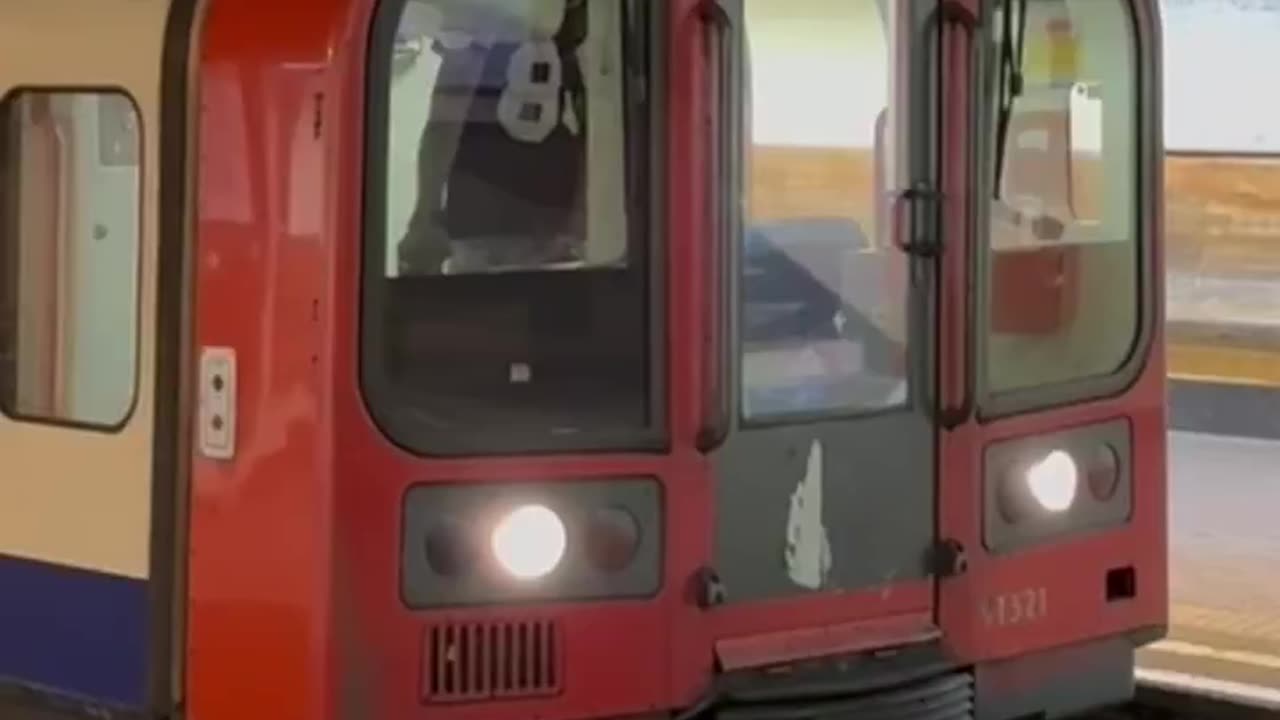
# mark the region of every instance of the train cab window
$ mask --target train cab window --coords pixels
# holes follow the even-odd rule
[[[742,406],[746,420],[760,422],[798,416],[858,414],[893,407],[907,401],[906,359],[907,265],[888,244],[880,190],[905,180],[888,177],[895,167],[894,137],[902,137],[905,118],[890,102],[894,60],[901,52],[890,40],[889,26],[903,2],[804,0],[747,0],[745,5],[751,100],[746,181],[747,203],[741,285]]]
[[[138,308],[140,229],[140,121],[132,99],[115,91],[89,92],[26,90],[12,92],[0,102],[0,410],[12,418],[108,428],[124,424],[135,402],[138,350]]]
[[[499,451],[582,444],[619,444],[653,429],[655,396],[653,264],[646,229],[649,142],[647,106],[640,85],[648,80],[645,3],[616,0],[540,0],[536,2],[424,0],[386,0],[380,10],[373,62],[369,219],[366,246],[363,384],[379,424],[399,442],[428,453],[456,450]]]
[[[989,79],[995,89],[991,120],[994,191],[990,199],[985,265],[985,381],[988,393],[997,394],[1105,377],[1119,371],[1133,352],[1141,318],[1139,197],[1137,171],[1137,66],[1129,4],[1120,0],[1005,0],[996,4]]]

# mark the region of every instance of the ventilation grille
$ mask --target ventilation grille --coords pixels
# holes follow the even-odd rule
[[[426,701],[436,703],[467,702],[487,699],[544,696],[559,693],[562,687],[562,639],[559,624],[553,621],[523,621],[519,622],[461,623],[432,627],[428,632],[425,687]]]

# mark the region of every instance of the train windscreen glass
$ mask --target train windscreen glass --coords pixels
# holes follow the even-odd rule
[[[773,422],[787,418],[879,412],[908,402],[907,364],[915,359],[906,324],[909,308],[907,265],[895,251],[883,251],[890,233],[882,216],[886,188],[901,183],[906,147],[904,112],[892,99],[895,92],[895,56],[901,52],[890,21],[903,10],[898,2],[799,0],[784,4],[761,0],[745,4],[751,98],[747,166],[746,228],[742,242],[742,407],[748,422]],[[857,92],[827,91],[850,82]]]
[[[1135,349],[1143,308],[1140,278],[1143,224],[1140,217],[1137,131],[1139,86],[1134,26],[1127,3],[1119,0],[1009,0],[999,3],[991,25],[993,87],[991,168],[994,184],[985,236],[985,384],[992,395],[1105,379],[1121,370]]]
[[[373,50],[375,107],[369,160],[372,199],[366,241],[363,380],[376,419],[397,441],[427,453],[625,444],[650,430],[653,408],[652,249],[647,237],[648,117],[641,85],[648,78],[645,13],[623,0],[550,0],[543,2],[404,0],[389,2]]]

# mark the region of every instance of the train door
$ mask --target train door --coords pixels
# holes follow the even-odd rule
[[[1165,611],[1164,480],[1165,447],[1163,362],[1160,353],[1160,130],[1155,3],[1123,0],[1001,0],[984,4],[981,81],[990,90],[982,105],[980,143],[983,193],[976,205],[973,277],[978,299],[973,324],[972,418],[943,437],[940,458],[946,473],[940,506],[942,530],[970,548],[968,576],[941,589],[941,622],[957,651],[977,657],[1026,652],[1031,642],[1052,646],[1104,626],[1112,630],[1159,624]]]
[[[746,77],[743,173],[745,215],[736,267],[736,348],[731,362],[738,406],[725,441],[714,453],[718,494],[715,570],[731,617],[760,601],[802,600],[812,612],[797,614],[790,625],[830,624],[901,613],[913,616],[924,633],[932,627],[933,588],[929,560],[935,536],[935,429],[932,412],[934,271],[931,258],[904,253],[934,241],[934,219],[901,190],[931,187],[935,183],[932,108],[927,69],[937,36],[928,29],[941,3],[900,0],[744,0],[740,19]],[[880,175],[887,189],[899,191],[886,227],[877,227]],[[758,622],[725,629],[728,634],[758,632]],[[875,238],[891,236],[899,247],[883,247]]]
[[[176,433],[176,344],[157,328],[175,317],[180,303],[160,303],[165,314],[156,313],[161,273],[160,170],[162,73],[170,0],[44,0],[0,3],[0,716],[13,717],[10,690],[62,696],[77,704],[128,710],[170,710],[177,691],[170,662],[173,630]]]

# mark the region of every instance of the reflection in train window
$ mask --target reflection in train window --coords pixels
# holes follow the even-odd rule
[[[986,385],[996,393],[1108,375],[1120,369],[1132,351],[1139,324],[1137,193],[1135,130],[1137,81],[1128,4],[1117,0],[1033,0],[1001,3],[993,21],[992,81],[997,89],[993,113],[996,195],[990,202],[990,222],[984,275],[987,279]]]
[[[389,186],[397,191],[388,206],[388,275],[459,274],[578,268],[626,263],[626,208],[624,200],[623,92],[619,35],[602,31],[619,13],[619,3],[554,0],[520,4],[477,3],[467,10],[447,2],[408,1],[393,50],[394,90],[391,97],[391,156],[411,161],[391,165]]]
[[[372,220],[366,250],[363,383],[380,426],[400,442],[423,452],[506,451],[583,443],[628,445],[651,428],[654,374],[649,245],[646,241],[648,110],[637,84],[647,82],[647,3],[618,0],[541,0],[524,3],[502,1],[386,0],[374,61],[385,64],[373,88],[387,114],[371,121],[379,134],[371,151]]]
[[[11,93],[0,105],[0,409],[12,417],[104,427],[118,426],[126,420],[134,403],[136,380],[140,218],[140,122],[132,100],[117,92],[27,91]]]
[[[887,28],[902,2],[807,0],[747,0],[746,11],[751,77],[750,145],[746,181],[749,198],[742,272],[742,385],[744,416],[751,420],[784,415],[845,414],[883,409],[906,402],[906,265],[900,253],[886,248],[880,203],[884,188],[894,186],[895,143],[905,116],[889,102],[894,49]]]

